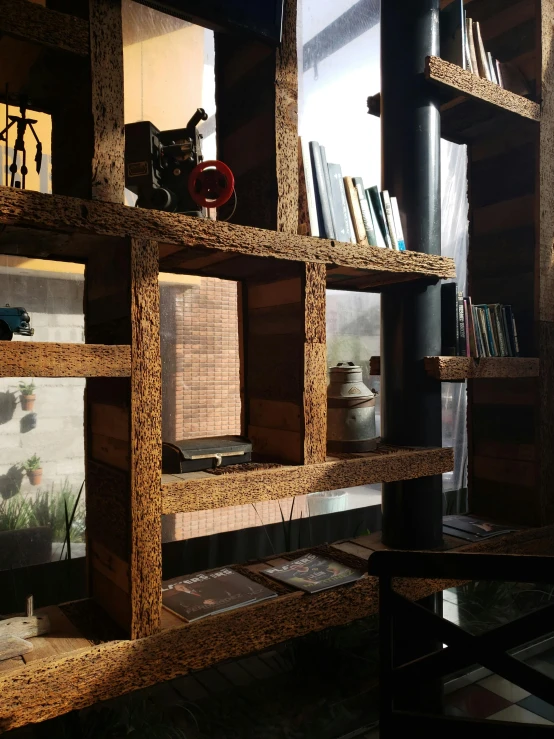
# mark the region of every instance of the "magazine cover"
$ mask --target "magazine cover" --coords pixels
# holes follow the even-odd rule
[[[275,597],[276,593],[230,569],[225,568],[220,570],[179,577],[162,582],[162,603],[170,611],[190,622],[211,615]]]
[[[277,580],[288,584],[310,593],[314,593],[358,580],[365,574],[358,570],[350,568],[332,560],[313,554],[308,554],[285,565],[264,570],[263,573]]]
[[[464,515],[451,515],[443,517],[443,529],[445,533],[456,536],[456,530],[461,538],[467,538],[460,535],[463,533],[471,535],[472,540],[486,539],[508,533],[517,529],[508,525],[492,523],[480,518]]]

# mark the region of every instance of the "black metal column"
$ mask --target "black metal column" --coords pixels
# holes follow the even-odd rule
[[[432,87],[424,78],[425,57],[439,54],[439,0],[381,0],[381,77],[382,187],[399,198],[408,249],[430,254],[440,254],[441,223],[440,210],[440,118],[439,105]],[[441,354],[440,284],[414,284],[385,289],[381,299],[381,347],[382,437],[386,443],[413,446],[441,446],[441,383],[429,378],[424,371],[423,357]],[[383,541],[389,546],[399,548],[432,548],[441,545],[442,483],[440,475],[383,485]]]

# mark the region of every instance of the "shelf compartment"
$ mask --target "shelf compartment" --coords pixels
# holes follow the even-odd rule
[[[412,449],[381,445],[376,452],[350,456],[346,459],[330,459],[323,463],[300,466],[286,466],[222,475],[191,473],[175,476],[164,476],[162,487],[162,514],[169,514],[207,510],[286,498],[316,492],[373,483],[390,482],[440,474],[453,470],[453,451],[449,448]]]
[[[424,361],[427,374],[438,380],[448,382],[463,381],[467,379],[507,379],[530,378],[539,377],[539,358],[511,357],[485,357],[477,359],[469,357],[436,356],[434,357],[426,357]],[[370,360],[370,375],[380,375],[380,356],[372,356]]]
[[[72,710],[80,710],[98,702],[187,674],[192,671],[205,669],[225,660],[239,658],[271,647],[280,642],[332,627],[343,625],[378,612],[378,580],[370,575],[353,584],[311,595],[281,587],[277,598],[187,624],[163,609],[162,630],[156,634],[136,641],[116,640],[83,647],[77,633],[71,632],[72,641],[66,641],[63,634],[52,633],[41,640],[44,657],[28,664],[10,665],[9,670],[0,674],[0,730],[7,731],[27,724],[49,719]],[[475,544],[466,544],[460,539],[461,546],[450,551],[553,555],[554,551],[554,526],[541,529],[529,529]],[[344,548],[343,543],[314,550],[351,565],[366,569],[372,549],[360,543],[365,537],[352,540],[353,547]],[[398,580],[398,592],[412,599],[419,599],[456,583],[448,580]],[[259,572],[262,568],[260,564],[248,566],[251,573]],[[48,652],[46,648],[48,640],[59,643]],[[286,554],[289,560],[301,553]],[[88,625],[94,625],[94,618],[88,618]],[[89,641],[94,636],[86,631]]]
[[[130,346],[122,345],[79,344],[67,343],[47,343],[27,341],[2,342],[0,346],[0,377],[82,377],[129,377],[131,373],[131,357]]]
[[[422,279],[435,280],[456,277],[453,259],[409,251],[401,252],[375,247],[363,247],[329,240],[246,227],[176,214],[130,207],[111,203],[44,194],[0,186],[0,223],[5,227],[0,233],[0,253],[46,258],[60,258],[84,261],[95,250],[111,243],[114,248],[126,237],[158,241],[161,271],[189,274],[200,274],[237,280],[276,279],[276,268],[284,274],[295,274],[302,262],[324,263],[329,271],[330,286],[348,289],[375,289],[380,285]],[[357,286],[358,278],[364,278],[364,287]]]
[[[72,53],[81,56],[88,56],[90,52],[89,29],[88,21],[71,15],[53,10],[28,0],[0,0],[0,36],[7,35],[28,42]]]
[[[515,124],[521,127],[535,127],[540,121],[541,113],[540,104],[514,93],[438,57],[431,56],[426,58],[425,73],[426,78],[440,89],[441,101],[441,137],[456,143],[468,143],[484,135],[493,135],[506,126]],[[380,116],[380,94],[368,97],[368,109],[370,114]]]

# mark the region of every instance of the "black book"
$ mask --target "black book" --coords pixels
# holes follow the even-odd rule
[[[441,286],[441,353],[444,356],[456,356],[458,348],[458,306],[457,283],[443,283]]]
[[[464,7],[463,0],[456,0],[440,11],[439,21],[440,29],[440,55],[442,59],[457,65],[464,69],[468,68],[466,57],[465,20],[464,15]]]
[[[339,242],[351,242],[350,216],[343,180],[341,166],[338,164],[329,163],[328,167],[330,179],[331,191],[331,205],[335,230],[335,237]]]
[[[330,200],[328,195],[325,171],[324,173],[322,158],[319,144],[315,141],[311,141],[309,145],[314,178],[315,192],[320,236],[331,239],[335,238],[331,210]]]
[[[378,226],[384,239],[385,243],[388,248],[392,248],[392,244],[385,217],[384,209],[383,209],[380,192],[377,186],[371,186],[366,192],[370,198],[373,206],[373,210],[376,214],[377,222],[376,226]]]
[[[519,348],[518,344],[516,331],[515,322],[511,305],[505,305],[504,308],[509,337],[509,341],[512,353],[511,356],[518,357],[519,355]]]
[[[356,569],[348,567],[337,562],[314,554],[308,554],[285,565],[264,570],[262,572],[272,578],[308,592],[313,593],[356,581],[362,577],[364,573]]]
[[[190,622],[211,615],[276,597],[276,593],[238,573],[226,568],[219,570],[178,577],[162,582],[162,604],[170,611]]]
[[[463,292],[457,292],[457,318],[458,322],[457,341],[457,356],[467,356],[466,335],[465,320],[464,307]]]

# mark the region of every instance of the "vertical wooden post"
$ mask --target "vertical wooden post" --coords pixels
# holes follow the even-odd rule
[[[305,263],[297,276],[263,284],[247,284],[244,290],[245,362],[247,366],[245,396],[246,429],[253,441],[256,452],[287,463],[312,463],[325,461],[326,412],[325,279],[325,266]],[[298,227],[298,141],[297,118],[298,75],[296,30],[297,18],[297,0],[285,0],[282,44],[277,50],[256,41],[247,41],[225,34],[216,34],[216,99],[218,107],[218,157],[227,163],[235,174],[239,202],[232,222],[295,234]]]
[[[554,54],[552,49],[554,40],[554,3],[550,0],[543,0],[537,3],[537,26],[538,90],[542,104],[540,131],[538,183],[538,194],[536,200],[536,215],[539,225],[538,230],[535,275],[538,269],[538,281],[535,285],[535,306],[539,349],[540,367],[537,418],[537,441],[538,445],[540,506],[542,525],[554,522],[554,458],[552,452],[554,448],[554,258],[554,171],[552,167],[552,159],[554,155]]]
[[[87,265],[87,285],[85,303],[86,341],[96,343],[129,344],[131,348],[131,378],[96,378],[87,380],[87,529],[91,594],[133,639],[150,635],[160,628],[161,600],[161,370],[159,327],[158,245],[154,242],[125,238],[119,247],[101,248],[91,256]],[[124,203],[124,129],[121,0],[89,0],[93,138],[91,176],[91,194],[94,199]]]

